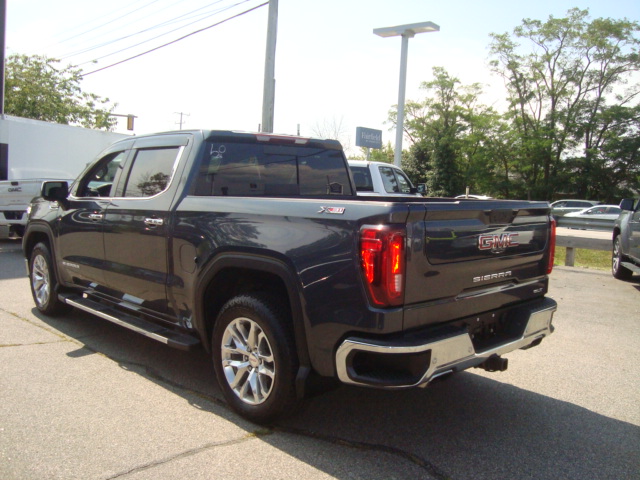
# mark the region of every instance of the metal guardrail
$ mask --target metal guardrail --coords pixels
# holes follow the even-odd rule
[[[580,217],[575,217],[561,216],[556,218],[558,227],[562,227],[584,229],[602,231],[612,231],[615,221],[615,219],[608,220],[595,218],[590,218],[586,216]]]
[[[597,232],[579,231],[570,235],[565,233],[558,233],[556,237],[556,245],[567,248],[565,262],[565,266],[574,266],[575,262],[575,249],[586,249],[608,251],[612,251],[612,235],[610,231],[608,235],[601,231]]]

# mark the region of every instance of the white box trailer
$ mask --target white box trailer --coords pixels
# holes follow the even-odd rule
[[[32,198],[38,195],[43,181],[52,179],[72,181],[97,154],[109,145],[127,135],[4,115],[0,119],[0,237],[7,234],[20,236],[27,221],[26,210]]]

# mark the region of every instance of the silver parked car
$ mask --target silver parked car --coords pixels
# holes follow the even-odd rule
[[[551,208],[551,212],[553,216],[556,220],[560,217],[572,212],[578,212],[585,209],[599,204],[601,202],[588,200],[562,199],[554,202],[550,204]]]
[[[576,212],[571,212],[566,214],[558,220],[558,225],[563,227],[587,229],[612,230],[615,222],[621,212],[620,206],[612,205],[598,205]]]

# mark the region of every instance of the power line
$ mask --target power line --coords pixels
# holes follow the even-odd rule
[[[160,34],[156,36],[142,41],[111,53],[106,54],[102,56],[89,61],[84,62],[75,66],[78,66],[93,62],[122,52],[141,45],[149,42],[164,36],[182,29],[190,25],[192,25],[201,21],[204,19],[211,17],[240,5],[241,3],[245,3],[250,0],[244,0],[235,4],[216,11],[204,17],[176,28]],[[137,35],[134,34],[130,36]]]
[[[178,22],[181,18],[186,17],[211,6],[222,2],[224,0],[216,0],[216,1],[169,20],[164,21],[160,23],[131,34],[113,40],[109,40],[102,43],[60,56],[61,61],[62,60],[86,53],[99,48],[104,47],[149,31],[169,25]],[[225,10],[226,9],[221,9],[210,14],[207,11],[184,20],[186,20],[195,17],[202,17],[200,20],[211,17],[210,16]],[[126,25],[121,25],[117,29],[104,33],[106,34],[120,30]],[[129,25],[136,22],[132,22],[127,25]],[[191,24],[187,24],[182,27],[186,26]],[[160,13],[158,11],[154,13]]]
[[[98,26],[85,31],[62,40],[57,43],[64,43],[70,40],[74,39],[78,37],[94,31],[114,22],[119,20],[129,15],[145,8],[153,4],[158,2],[160,0],[151,0],[150,2],[144,5],[113,19],[102,24]]]
[[[178,42],[189,37],[202,32],[231,20],[237,18],[257,9],[269,4],[268,1],[257,6],[221,21],[190,33],[172,41],[149,50],[123,60],[115,63],[90,72],[82,74],[83,77],[112,67],[142,56],[170,45]]]

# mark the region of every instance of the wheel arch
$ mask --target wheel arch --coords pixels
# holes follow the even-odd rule
[[[293,272],[293,268],[284,261],[273,257],[247,253],[226,253],[216,256],[203,270],[195,290],[195,309],[194,324],[200,334],[203,345],[207,351],[211,351],[211,336],[216,319],[221,308],[229,299],[244,293],[268,293],[283,300],[291,314],[293,330],[300,367],[307,368],[310,364],[306,335],[306,320],[303,313],[301,292],[298,287],[297,277]]]
[[[621,253],[626,256],[629,252],[629,228],[628,223],[623,221],[624,222],[616,223],[614,226],[612,234],[612,246],[618,237],[620,239],[620,243]]]
[[[616,237],[620,235],[621,233],[621,229],[619,225],[615,225],[612,232],[612,242],[615,241]]]
[[[22,247],[25,258],[27,261],[27,269],[30,270],[29,261],[31,257],[31,253],[36,245],[39,243],[46,243],[51,254],[54,273],[59,284],[62,282],[58,273],[55,246],[53,240],[53,235],[48,225],[36,224],[28,225],[22,241]]]

